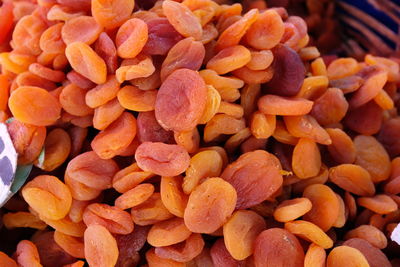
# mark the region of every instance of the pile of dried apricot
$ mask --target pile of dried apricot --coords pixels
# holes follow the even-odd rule
[[[323,57],[315,46],[310,46],[306,23],[300,17],[290,16],[284,8],[267,8],[264,1],[246,1],[247,5],[221,0],[185,0],[181,1],[117,0],[3,0],[0,9],[0,121],[6,124],[22,165],[35,164],[27,183],[2,209],[0,266],[60,266],[79,267],[87,263],[93,267],[132,266],[164,267],[171,266],[206,267],[210,266],[301,267],[400,266],[400,247],[389,238],[400,219],[400,118],[397,112],[399,96],[397,89],[400,80],[399,63],[395,60],[367,55],[362,63],[350,58]]]

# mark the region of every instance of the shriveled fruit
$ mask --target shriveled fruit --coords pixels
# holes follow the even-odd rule
[[[143,142],[137,149],[135,154],[135,158],[140,168],[146,171],[149,171],[159,175],[166,176],[175,176],[180,174],[185,171],[188,167],[190,158],[188,153],[183,147],[176,145],[170,145],[158,142]]]
[[[147,242],[153,246],[156,247],[170,246],[171,245],[176,244],[185,240],[191,235],[191,231],[186,227],[182,218],[175,218],[157,223],[153,225],[148,234],[147,238]]]
[[[95,137],[91,143],[91,146],[95,152],[100,158],[105,159],[109,159],[115,156],[120,151],[128,147],[131,142],[133,141],[136,135],[136,120],[134,116],[127,112],[123,112],[121,116],[112,123]],[[124,136],[123,140],[120,136]]]
[[[127,20],[130,16],[133,10],[135,5],[135,1],[131,0],[106,1],[99,0],[95,0],[91,2],[91,8],[92,14],[95,19],[98,23],[106,28],[111,29],[115,28],[123,24],[123,22]]]
[[[199,184],[209,177],[217,177],[221,174],[223,161],[221,155],[217,151],[211,150],[206,150],[198,153],[193,156],[190,160],[190,164],[186,171],[186,175],[183,180],[182,187],[183,191],[187,194],[191,193],[195,188]]]
[[[67,46],[65,53],[72,68],[77,72],[90,80],[95,83],[100,84],[104,83],[106,80],[106,76],[107,72],[106,65],[103,59],[97,55],[95,51],[88,45],[84,43],[80,42],[74,42]]]
[[[203,80],[197,72],[187,69],[180,69],[171,73],[161,86],[158,92],[155,107],[155,115],[160,125],[166,130],[183,131],[187,131],[192,129],[195,127],[203,113],[207,97],[207,88]]]
[[[165,207],[173,214],[178,217],[184,217],[184,211],[187,205],[188,197],[183,191],[182,186],[183,180],[181,176],[169,177],[165,176],[161,178],[160,191],[162,201]]]
[[[254,262],[256,267],[261,267],[267,265],[283,267],[299,267],[303,266],[304,258],[304,253],[303,249],[298,240],[294,235],[287,231],[283,229],[277,228],[271,228],[260,233],[260,234],[256,239],[254,243]]]
[[[170,259],[179,262],[189,262],[201,253],[205,244],[201,235],[199,234],[191,234],[186,240],[180,243],[169,246],[163,247],[157,247],[155,250],[156,255],[160,257]]]
[[[390,159],[388,154],[384,148],[374,137],[370,136],[359,135],[354,138],[354,145],[356,149],[356,157],[355,164],[361,166],[367,170],[371,174],[371,179],[374,183],[379,182],[385,180],[389,177],[390,171]]]
[[[336,184],[340,187],[352,193],[362,196],[370,196],[374,195],[375,191],[375,187],[368,172],[360,166],[351,164],[342,164],[337,166],[330,169],[329,173],[329,177],[332,182]]]
[[[57,220],[63,218],[68,212],[71,206],[72,200],[71,192],[65,184],[60,181],[57,177],[47,175],[37,176],[37,177],[25,185],[22,191],[22,194],[24,198],[34,210],[35,210],[42,216],[46,217],[50,219]]]
[[[331,156],[336,162],[344,164],[344,163],[353,164],[356,159],[356,148],[353,142],[349,136],[342,130],[337,128],[328,128],[326,130],[332,140],[332,144],[327,147],[329,152]]]
[[[331,248],[333,245],[333,240],[327,235],[317,226],[313,223],[301,220],[295,220],[297,221],[287,222],[285,224],[285,229],[297,236],[318,245],[324,248],[325,249]]]
[[[212,233],[222,226],[227,220],[232,213],[235,207],[237,198],[237,193],[233,186],[220,178],[210,178],[195,188],[189,197],[188,203],[184,213],[184,221],[189,230],[198,233]]]
[[[86,229],[84,238],[85,248],[85,257],[89,264],[95,266],[114,266],[117,261],[119,252],[116,240],[106,228],[100,225],[91,225]]]
[[[310,200],[306,198],[293,198],[295,199],[286,200],[280,203],[276,208],[273,214],[273,215],[275,219],[276,220],[280,222],[288,222],[296,219],[302,216],[312,209],[312,204]]]
[[[279,45],[272,50],[274,55],[274,60],[271,67],[274,71],[274,75],[271,80],[267,84],[268,88],[268,92],[281,96],[294,96],[300,91],[302,83],[303,83],[305,70],[302,62],[300,57],[294,50],[289,47],[285,45]],[[275,25],[272,27],[280,27]]]
[[[141,204],[132,208],[131,213],[132,218],[135,224],[142,225],[141,226],[154,224],[174,217],[172,213],[169,212],[162,202],[160,193],[154,193],[151,197]]]
[[[347,265],[345,266],[358,267],[369,267],[368,261],[366,259],[360,251],[354,248],[347,246],[339,246],[335,248],[329,253],[329,254],[327,258],[327,267],[336,267]]]
[[[368,242],[363,239],[357,238],[352,238],[348,240],[346,240],[343,244],[343,245],[355,248],[361,252],[369,263],[370,267],[388,267],[392,266],[387,257],[382,251],[377,248],[373,246]]]
[[[61,106],[55,97],[54,97],[48,92],[44,89],[38,87],[28,86],[19,87],[19,88],[11,94],[8,104],[13,116],[22,122],[34,125],[41,126],[45,126],[53,124],[60,116],[61,110]]]
[[[387,214],[397,210],[398,209],[398,205],[397,204],[392,198],[387,195],[382,194],[378,194],[372,197],[362,197],[358,199],[357,200],[358,205],[365,207],[379,214]]]
[[[244,210],[240,210],[235,212],[229,220],[224,224],[223,228],[223,232],[225,245],[227,249],[234,259],[238,260],[242,260],[246,258],[252,254],[254,248],[253,243],[257,236],[266,228],[266,224],[263,218],[259,215],[253,211]]]
[[[265,151],[258,150],[246,153],[239,157],[239,159],[229,165],[225,169],[221,175],[222,178],[232,184],[237,193],[237,199],[236,208],[244,209],[260,203],[265,200],[273,196],[273,194],[282,186],[282,176],[280,173],[281,166],[279,161],[275,156]]]
[[[168,20],[175,29],[177,31],[182,35],[186,37],[192,37],[197,40],[201,39],[203,30],[199,20],[197,18],[191,11],[191,10],[184,5],[173,1],[168,0],[168,1],[163,2],[162,7],[164,15],[166,16]]]
[[[328,230],[332,227],[336,220],[338,216],[339,212],[339,202],[336,195],[331,188],[325,185],[319,184],[313,184],[306,187],[303,193],[303,197],[308,198],[312,204],[312,208],[309,212],[304,215],[303,219],[311,222],[315,224],[321,228],[324,232]]]
[[[278,95],[265,95],[258,100],[258,106],[261,112],[265,114],[276,115],[290,116],[299,115],[303,115],[308,113],[312,110],[313,102],[305,99],[298,99],[276,96]]]
[[[383,232],[371,225],[362,225],[358,227],[347,232],[344,238],[345,240],[349,239],[358,238],[362,239],[370,243],[371,245],[380,249],[384,249],[387,245],[387,239]]]
[[[321,247],[312,243],[309,247],[305,255],[304,263],[304,267],[324,267],[326,264],[326,254],[325,250]]]
[[[284,26],[281,18],[278,13],[274,10],[267,10],[260,14],[257,19],[249,29],[247,32],[245,37],[247,42],[253,47],[257,49],[270,49],[274,47],[278,44],[282,37],[284,33]]]
[[[117,234],[129,234],[134,230],[134,226],[129,213],[117,207],[110,206],[106,204],[94,203],[87,206],[83,214],[83,220],[87,226],[94,225],[101,225],[105,227],[110,233]]]
[[[310,178],[317,175],[319,173],[321,166],[321,155],[316,143],[312,140],[305,138],[300,138],[293,151],[292,162],[292,168],[294,172],[298,178],[303,179]]]

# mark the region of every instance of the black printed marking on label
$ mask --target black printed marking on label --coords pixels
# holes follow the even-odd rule
[[[5,147],[5,145],[2,139],[1,138],[0,136],[0,154],[4,151]]]
[[[10,159],[7,157],[2,157],[4,158],[0,159],[0,177],[5,185],[10,185],[14,175],[12,165]]]

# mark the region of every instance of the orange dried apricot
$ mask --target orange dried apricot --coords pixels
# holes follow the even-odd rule
[[[184,214],[184,221],[189,230],[196,233],[212,233],[222,226],[227,220],[235,208],[237,197],[236,191],[232,185],[220,178],[210,178],[195,188],[195,190],[190,194]]]

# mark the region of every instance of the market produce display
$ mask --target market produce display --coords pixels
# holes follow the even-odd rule
[[[397,112],[399,101],[398,85],[400,80],[399,60],[367,54],[362,61],[349,57],[322,54],[308,34],[307,24],[301,17],[292,15],[283,7],[270,7],[263,1],[245,1],[241,4],[222,0],[145,1],[141,0],[3,0],[0,9],[0,151],[12,152],[0,154],[11,166],[6,173],[1,166],[0,200],[9,199],[0,210],[0,266],[110,267],[115,266],[186,267],[387,267],[400,265],[400,246],[390,238],[400,219],[400,118]]]

